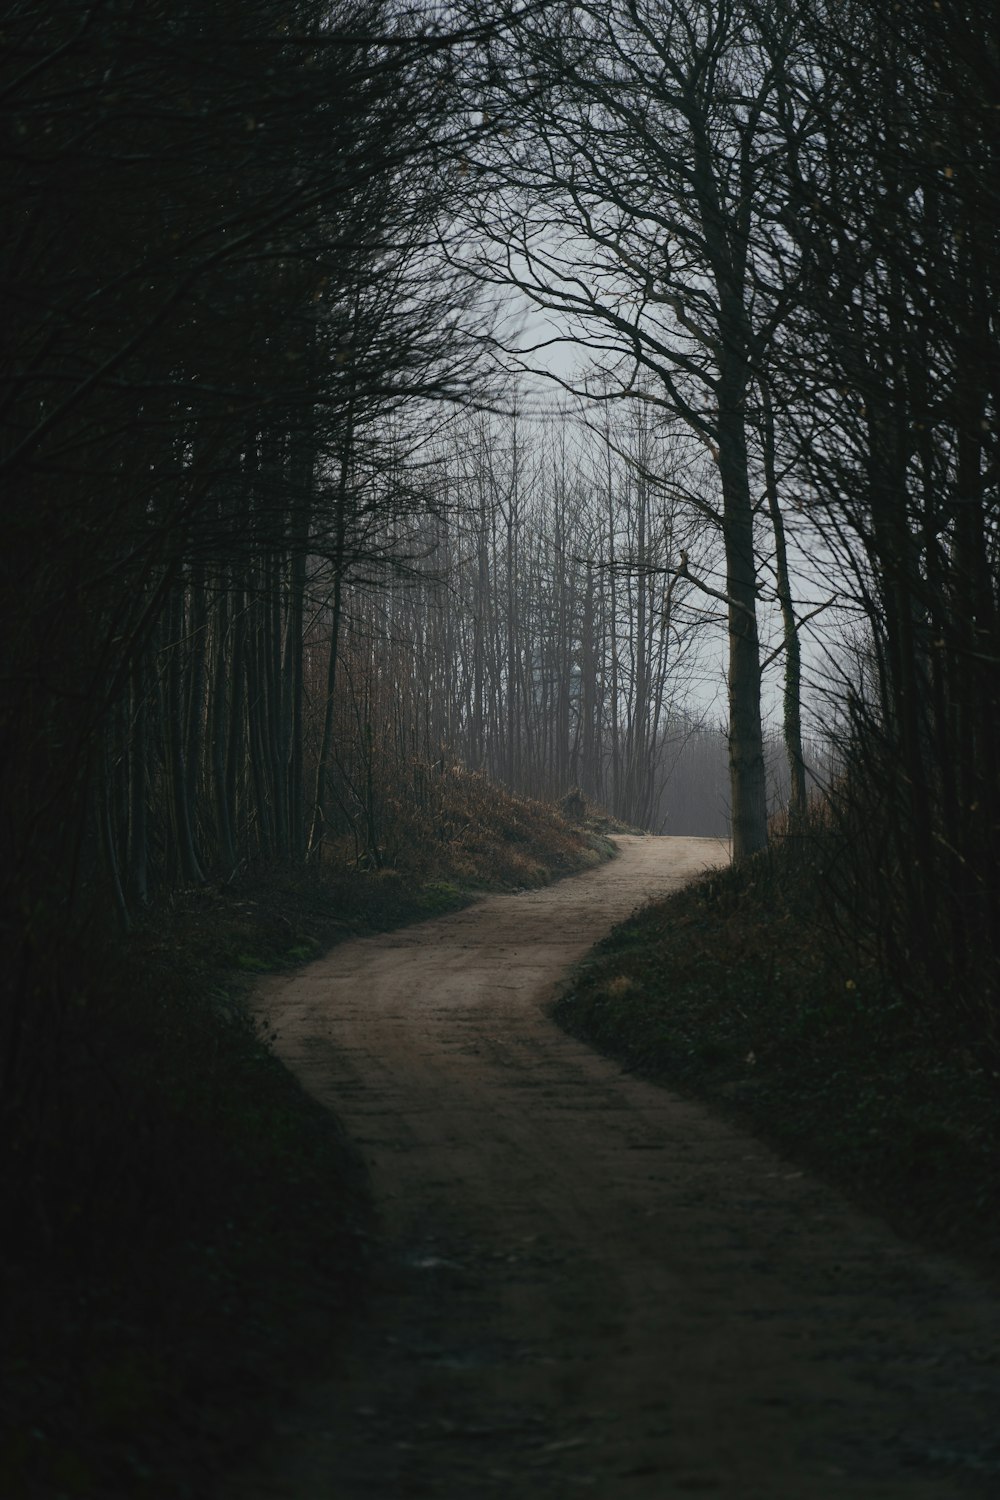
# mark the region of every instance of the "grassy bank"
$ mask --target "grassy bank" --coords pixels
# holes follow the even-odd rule
[[[826,1177],[910,1235],[962,1254],[996,1274],[1000,1265],[1000,1081],[989,1059],[973,1051],[961,1026],[949,1024],[947,1008],[904,995],[879,979],[875,963],[855,946],[828,899],[821,846],[789,839],[740,869],[716,871],[623,924],[595,949],[556,1004],[555,1016],[564,1027],[647,1077],[706,1100],[770,1140],[791,1158]]]
[[[290,1385],[335,1356],[339,1331],[363,1289],[371,1224],[363,1169],[332,1115],[313,1104],[267,1048],[243,1003],[256,974],[306,961],[343,937],[391,928],[463,905],[479,891],[538,884],[592,865],[610,852],[606,840],[568,824],[554,810],[507,796],[478,778],[453,774],[439,801],[435,835],[389,868],[358,870],[345,849],[334,849],[323,867],[250,870],[225,883],[176,893],[145,918],[125,943],[102,937],[94,926],[64,941],[31,956],[35,987],[20,1038],[20,1090],[2,1146],[7,1213],[0,1251],[4,1340],[0,1357],[4,1404],[0,1429],[0,1495],[26,1497],[201,1497]]]

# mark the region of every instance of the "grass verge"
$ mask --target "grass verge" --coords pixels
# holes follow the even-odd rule
[[[320,868],[271,868],[171,896],[122,944],[82,932],[21,942],[19,1063],[0,1154],[8,1210],[0,1250],[1,1351],[0,1494],[15,1500],[191,1500],[213,1493],[217,1477],[259,1432],[281,1394],[335,1358],[340,1331],[362,1295],[372,1226],[364,1169],[333,1116],[312,1102],[267,1047],[244,1002],[256,974],[305,962],[341,938],[392,928],[465,905],[477,891],[541,883],[589,867],[608,855],[610,844],[547,810],[488,788],[481,778],[455,776],[444,803],[450,820],[422,850],[411,846],[400,868],[359,871],[333,859]]]
[[[553,1009],[558,1023],[638,1073],[718,1107],[909,1234],[931,1246],[957,1252],[995,1276],[1000,1268],[1000,1091],[995,1069],[940,1022],[940,1007],[924,1008],[880,982],[876,970],[831,923],[816,858],[790,840],[743,867],[711,873],[615,929],[581,965]]]

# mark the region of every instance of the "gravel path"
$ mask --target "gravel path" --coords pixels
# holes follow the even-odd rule
[[[386,1242],[371,1304],[351,1334],[332,1378],[295,1392],[282,1423],[225,1493],[234,1500],[396,1500],[419,1495],[451,1500],[537,1500],[588,1494],[606,1500],[663,1500],[700,1493],[736,1500],[921,1500],[1000,1495],[1000,1295],[949,1261],[922,1253],[706,1109],[628,1075],[554,1027],[543,1008],[568,967],[629,911],[726,855],[714,840],[622,838],[620,860],[542,891],[490,898],[463,912],[393,934],[344,944],[297,975],[267,981],[260,1000],[278,1030],[277,1049],[313,1094],[334,1108],[367,1157]]]

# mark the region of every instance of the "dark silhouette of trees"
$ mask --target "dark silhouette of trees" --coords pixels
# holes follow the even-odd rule
[[[997,166],[995,116],[1000,60],[987,6],[794,5],[768,0],[722,5],[673,0],[603,6],[554,4],[524,13],[485,0],[468,11],[495,28],[466,77],[468,106],[491,128],[473,155],[466,258],[474,275],[503,294],[514,288],[536,317],[505,349],[521,365],[545,367],[547,344],[570,337],[591,357],[589,370],[555,376],[580,397],[639,401],[682,420],[713,456],[720,497],[694,492],[694,508],[718,528],[726,556],[726,580],[703,589],[729,610],[729,717],[735,857],[750,855],[766,842],[758,616],[762,601],[779,607],[785,668],[785,731],[796,815],[804,800],[800,678],[802,624],[839,597],[867,621],[862,661],[838,692],[850,702],[852,786],[872,813],[857,812],[852,837],[870,846],[864,863],[871,939],[889,970],[907,969],[922,986],[996,990],[996,784],[989,767],[997,726]],[[797,604],[793,569],[814,558],[809,603]],[[674,572],[699,588],[706,583],[684,559]]]
[[[448,48],[378,4],[162,3],[150,0],[5,6],[0,55],[3,179],[0,393],[0,639],[0,763],[4,800],[0,840],[0,926],[7,956],[0,995],[0,1089],[4,1173],[29,1217],[51,1162],[74,1159],[78,1112],[62,1103],[67,1071],[81,1067],[81,1005],[101,1001],[101,934],[177,888],[230,875],[254,861],[300,859],[327,792],[311,745],[314,621],[349,575],[385,576],[405,553],[412,518],[428,501],[413,455],[424,439],[426,399],[465,393],[470,359],[461,333],[466,301],[436,257],[462,124],[450,101]]]
[[[785,457],[801,474],[806,516],[848,577],[868,627],[846,691],[853,738],[849,831],[870,889],[863,925],[886,967],[925,994],[945,995],[958,1013],[981,1012],[996,1036],[998,807],[994,759],[1000,686],[997,583],[998,210],[995,104],[1000,94],[1000,59],[987,6],[941,7],[929,2],[901,8],[886,4],[809,9],[801,54],[782,82],[788,180],[785,225],[801,277],[801,298],[782,332],[773,375],[785,419]]]
[[[122,910],[148,899],[152,880],[190,882],[252,854],[301,856],[308,831],[304,774],[304,634],[314,591],[335,588],[348,562],[366,554],[372,486],[359,498],[354,474],[372,460],[372,429],[422,396],[459,392],[465,375],[459,325],[465,300],[430,263],[455,147],[446,51],[377,4],[275,7],[269,0],[183,6],[95,0],[91,5],[9,6],[4,25],[3,102],[6,129],[2,484],[4,488],[4,862],[15,907],[34,886],[70,897],[101,867]],[[420,504],[382,486],[380,501]]]

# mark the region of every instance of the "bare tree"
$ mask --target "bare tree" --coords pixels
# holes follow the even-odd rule
[[[484,249],[472,256],[474,273],[494,286],[515,287],[540,314],[559,316],[599,364],[599,382],[575,382],[579,394],[639,398],[680,417],[712,454],[722,495],[711,516],[724,538],[729,639],[729,726],[734,855],[739,860],[764,846],[767,837],[757,608],[759,586],[748,408],[755,374],[794,294],[796,276],[772,254],[783,208],[778,79],[795,27],[787,18],[770,31],[771,53],[756,35],[752,8],[687,0],[630,1],[612,6],[556,5],[520,17],[499,13],[505,26],[469,85],[470,97],[498,127],[475,164],[480,188],[469,224]]]
[[[772,368],[785,416],[785,457],[800,473],[809,521],[837,557],[867,622],[862,661],[847,686],[853,733],[851,839],[867,852],[857,865],[870,879],[864,923],[887,968],[926,995],[967,994],[960,1008],[986,1015],[996,1035],[996,838],[1000,813],[992,764],[1000,706],[997,687],[998,350],[995,305],[1000,264],[999,187],[992,112],[1000,83],[1000,61],[988,6],[939,7],[930,1],[899,10],[887,3],[809,9],[799,57],[782,82],[788,183],[785,219],[792,257],[802,270],[802,298],[779,339]]]
[[[5,314],[0,468],[6,497],[4,710],[7,784],[22,812],[4,825],[4,866],[19,889],[55,878],[69,893],[102,859],[126,894],[148,895],[151,875],[189,882],[254,850],[300,856],[306,835],[303,656],[309,583],[323,558],[335,578],[348,548],[365,552],[364,518],[346,534],[338,476],[344,445],[373,447],[373,427],[422,397],[463,392],[469,363],[459,328],[467,299],[448,282],[434,243],[444,221],[448,157],[463,129],[449,101],[447,49],[438,35],[365,0],[335,10],[308,0],[277,11],[271,0],[174,6],[168,19],[128,0],[122,4],[8,6],[4,22],[3,93],[8,149],[3,247]],[[130,781],[127,798],[99,792],[108,775]]]

